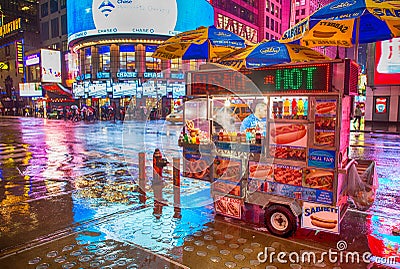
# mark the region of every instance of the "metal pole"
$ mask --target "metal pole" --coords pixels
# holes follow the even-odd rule
[[[145,152],[139,152],[139,200],[141,203],[145,203],[147,198],[146,197],[146,159]]]
[[[177,218],[181,218],[180,197],[180,189],[181,185],[180,174],[180,158],[178,157],[173,157],[173,182],[174,202],[174,217]]]
[[[359,39],[359,35],[360,21],[360,17],[356,18],[356,34],[354,48],[354,60],[357,64],[358,62],[358,53]]]

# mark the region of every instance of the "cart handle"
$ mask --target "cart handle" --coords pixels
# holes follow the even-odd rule
[[[351,159],[344,168],[338,169],[338,172],[342,174],[347,174],[348,172],[348,171],[352,165],[357,163],[355,159]]]

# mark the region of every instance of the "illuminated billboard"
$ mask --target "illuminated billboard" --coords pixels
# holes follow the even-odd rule
[[[22,97],[43,97],[42,88],[40,84],[40,83],[19,83],[19,95]]]
[[[41,74],[42,78],[41,81],[44,82],[51,82],[60,83],[62,82],[61,73],[61,55],[60,51],[41,49]]]
[[[67,1],[68,42],[81,38],[90,36],[114,34],[122,34],[159,35],[172,36],[180,32],[195,29],[201,26],[209,26],[214,24],[214,11],[211,5],[205,0],[117,0],[81,0],[77,1]]]
[[[376,42],[376,56],[375,54],[376,63],[374,73],[374,85],[400,85],[400,38],[394,38],[386,41]]]

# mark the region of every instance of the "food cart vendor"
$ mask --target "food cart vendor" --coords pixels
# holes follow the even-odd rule
[[[246,131],[246,129],[255,128],[256,128],[258,124],[261,128],[261,126],[265,126],[266,122],[267,108],[268,108],[267,104],[263,102],[259,102],[255,107],[254,112],[245,118],[242,122],[240,129],[241,133]]]

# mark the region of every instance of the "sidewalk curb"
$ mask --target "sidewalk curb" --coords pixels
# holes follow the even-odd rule
[[[368,133],[383,134],[400,135],[400,132],[389,131],[381,130],[350,130],[350,133]]]

